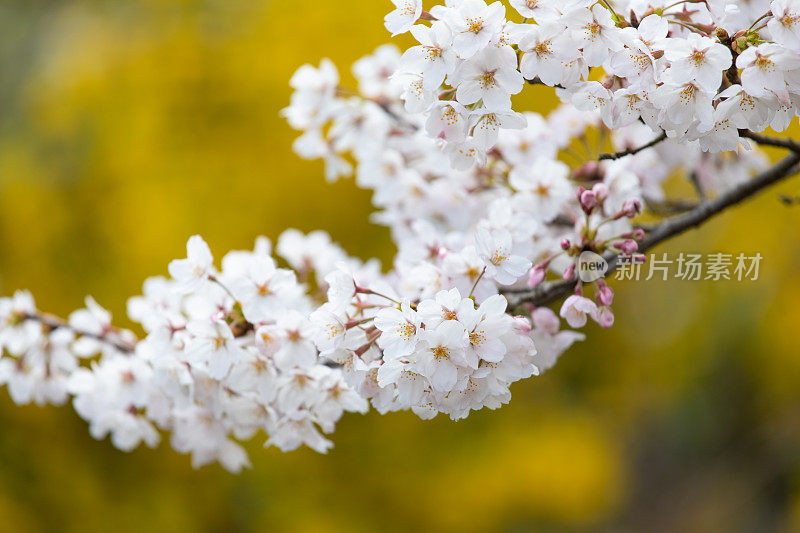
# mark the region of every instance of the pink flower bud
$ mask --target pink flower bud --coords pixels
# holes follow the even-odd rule
[[[537,286],[544,280],[546,273],[545,269],[539,263],[529,270],[527,283],[528,287],[532,288]]]
[[[514,316],[512,326],[515,331],[521,334],[526,335],[530,333],[532,328],[531,323],[526,317],[520,316]]]
[[[563,275],[563,279],[567,281],[573,280],[575,278],[575,274],[576,264],[572,263],[565,271]]]
[[[602,280],[598,280],[598,290],[596,296],[596,300],[598,304],[603,307],[609,307],[613,303],[614,293],[612,289]]]
[[[641,202],[637,199],[629,199],[624,202],[621,212],[625,217],[632,218],[636,216],[641,212],[642,208]]]
[[[593,191],[584,191],[580,197],[580,201],[582,209],[589,215],[598,205],[598,201],[596,196]]]
[[[609,307],[603,307],[599,308],[592,318],[603,328],[607,329],[611,327],[614,323],[615,318],[613,313]]]
[[[602,203],[608,196],[609,191],[607,185],[601,182],[594,185],[592,189],[598,201]]]
[[[571,245],[570,241],[565,238],[561,240],[560,245],[562,249],[562,250],[566,251],[570,249]]]
[[[553,335],[557,334],[560,328],[560,320],[554,311],[546,307],[539,307],[532,313],[531,318],[536,329],[548,334]]]
[[[636,241],[629,239],[621,242],[617,242],[613,245],[622,251],[623,254],[628,255],[632,255],[638,251],[638,245]]]
[[[632,237],[634,240],[639,241],[643,240],[645,236],[645,232],[642,228],[638,228],[633,231],[633,235]]]
[[[576,192],[576,200],[577,198],[578,202],[581,202],[581,198],[584,192],[586,192],[586,190],[583,186],[579,186]]]

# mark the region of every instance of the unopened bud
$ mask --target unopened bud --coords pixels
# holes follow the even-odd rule
[[[596,297],[597,302],[600,306],[604,307],[608,307],[613,303],[614,293],[612,289],[602,280],[598,280],[598,289]]]
[[[572,173],[572,179],[579,182],[593,182],[602,179],[602,171],[599,162],[595,161],[588,161]]]
[[[560,245],[562,249],[562,250],[566,251],[570,249],[571,245],[571,242],[567,239],[565,238],[561,240]]]
[[[717,27],[716,31],[716,35],[719,40],[721,41],[725,41],[729,39],[729,35],[727,31],[721,27]]]
[[[529,270],[527,283],[528,287],[532,288],[537,286],[544,280],[546,273],[545,269],[539,264],[535,265]]]
[[[534,326],[537,330],[541,330],[546,333],[552,335],[557,334],[560,328],[560,321],[554,311],[546,307],[539,307],[532,312],[531,317]]]
[[[613,313],[609,307],[601,307],[597,312],[595,318],[596,322],[603,328],[607,329],[613,326],[614,322],[614,317]]]
[[[607,184],[601,182],[594,185],[592,189],[598,201],[602,203],[608,196],[608,192],[609,192]]]
[[[615,243],[615,247],[622,251],[623,254],[628,255],[632,255],[638,251],[638,245],[635,240],[627,239],[627,240],[620,242]]]
[[[576,266],[573,262],[565,271],[563,275],[563,279],[566,281],[570,281],[574,279],[575,277],[575,270]]]
[[[585,213],[590,214],[598,205],[598,201],[596,196],[593,191],[584,191],[580,197],[580,202],[581,206]]]
[[[623,213],[623,215],[629,218],[633,218],[641,212],[642,208],[641,202],[637,199],[629,199],[624,202],[621,212]]]

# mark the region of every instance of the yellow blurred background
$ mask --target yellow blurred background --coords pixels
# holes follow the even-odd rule
[[[276,531],[527,530],[798,531],[800,527],[800,346],[796,328],[799,321],[800,209],[782,206],[777,193],[800,194],[800,180],[795,178],[661,250],[763,254],[761,277],[757,282],[617,282],[617,327],[607,332],[590,327],[587,342],[569,351],[549,374],[514,385],[512,403],[498,411],[482,411],[457,424],[442,418],[427,423],[408,413],[343,417],[334,436],[335,448],[326,456],[303,450],[287,454],[249,444],[253,468],[236,477],[215,466],[195,470],[166,444],[125,454],[89,436],[86,424],[68,407],[15,407],[3,390],[0,397],[0,531]],[[202,233],[218,257],[230,249],[250,247],[258,234],[275,238],[284,228],[326,229],[353,254],[390,261],[393,249],[385,229],[368,224],[369,195],[348,181],[325,185],[321,163],[302,161],[290,151],[295,134],[277,114],[289,99],[288,79],[298,66],[330,56],[351,85],[350,64],[389,39],[381,24],[390,2],[381,0],[137,0],[7,0],[0,5],[0,288],[3,294],[29,287],[43,309],[66,315],[90,293],[126,327],[125,302],[149,275],[165,274],[168,260],[182,256],[188,235]],[[522,101],[532,110],[547,111],[555,98],[539,87]]]

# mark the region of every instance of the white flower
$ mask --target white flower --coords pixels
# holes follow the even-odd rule
[[[455,101],[438,101],[431,109],[430,113],[425,125],[426,131],[431,137],[438,138],[451,142],[459,143],[465,140],[467,132],[469,113],[464,106]]]
[[[314,329],[314,342],[323,356],[334,351],[339,347],[344,339],[347,330],[346,325],[346,318],[341,316],[335,312],[335,307],[327,303],[316,310],[309,316],[309,320]]]
[[[594,315],[597,311],[597,305],[591,300],[582,296],[575,295],[571,295],[563,302],[559,315],[565,319],[570,326],[574,328],[579,328],[585,326],[588,316]]]
[[[774,16],[767,23],[767,27],[773,40],[777,43],[795,51],[800,51],[800,2],[797,0],[773,0],[770,5],[771,12]]]
[[[532,360],[539,370],[543,372],[551,368],[562,354],[575,342],[584,340],[586,336],[581,333],[568,330],[560,330],[560,321],[554,312],[550,308],[543,307],[535,310],[532,314],[533,327],[531,335],[538,351]]]
[[[458,289],[454,288],[449,290],[443,290],[437,293],[433,299],[426,299],[420,302],[417,307],[418,316],[424,324],[426,328],[435,328],[445,321],[455,320],[459,320],[459,314],[466,309],[474,309],[474,302],[468,298],[463,298]]]
[[[253,262],[249,267],[247,274],[236,278],[230,282],[230,289],[237,300],[241,303],[244,316],[252,324],[273,320],[280,316],[292,300],[299,298],[299,288],[296,281],[294,272],[283,269],[276,269],[273,261],[269,258]]]
[[[718,104],[716,109],[721,115],[734,121],[737,127],[749,129],[753,131],[763,131],[771,121],[778,106],[776,98],[757,98],[745,92],[740,85],[732,85],[717,95],[722,101]]]
[[[482,101],[485,107],[493,111],[511,111],[511,95],[519,93],[522,89],[524,84],[524,79],[517,69],[517,59],[513,49],[509,47],[501,48],[488,48],[460,65],[453,75],[450,83],[456,87],[456,97],[459,102],[466,105]]]
[[[419,348],[416,353],[417,366],[421,374],[428,378],[432,386],[435,390],[444,392],[452,390],[458,380],[458,365],[465,364],[464,355],[469,342],[469,338],[466,330],[462,324],[457,321],[444,321],[436,329],[426,330]]]
[[[209,321],[198,320],[187,323],[187,330],[193,336],[187,347],[186,353],[188,361],[193,365],[206,371],[211,378],[220,380],[225,377],[234,363],[244,357],[244,352],[237,342],[228,324],[221,320]]]
[[[576,42],[576,47],[582,49],[584,58],[590,67],[598,66],[605,62],[611,52],[620,50],[622,46],[620,32],[612,18],[609,10],[599,4],[595,4],[590,10],[581,8],[575,9],[563,19],[568,29],[572,30],[572,35]]]
[[[539,24],[532,27],[527,35],[520,40],[519,48],[525,52],[520,61],[520,71],[525,79],[532,80],[538,77],[546,85],[553,86],[561,83],[565,77],[563,67],[566,62],[576,57],[577,45],[571,43],[568,35],[564,30],[563,26],[554,24]]]
[[[667,39],[664,43],[664,57],[671,62],[663,77],[665,81],[674,85],[682,85],[690,82],[706,92],[716,92],[721,84],[723,72],[732,65],[732,57],[730,51],[727,47],[707,37],[701,36],[695,33],[690,33],[687,37]]]
[[[532,18],[539,22],[541,22],[543,18],[548,19],[559,15],[552,5],[548,5],[548,0],[509,0],[510,5],[522,16],[526,18]]]
[[[500,129],[520,129],[524,128],[526,124],[524,115],[512,111],[502,112],[490,111],[484,108],[470,112],[470,121],[472,125],[473,140],[476,142],[478,147],[486,151],[490,150],[497,142]]]
[[[460,320],[467,330],[470,342],[465,355],[467,364],[476,369],[480,360],[492,363],[500,362],[507,351],[505,344],[501,340],[501,336],[511,329],[511,317],[505,314],[507,303],[506,299],[501,295],[494,295],[487,299],[476,309],[471,305],[460,312]]]
[[[450,29],[443,22],[434,22],[432,26],[416,25],[411,28],[412,34],[421,45],[409,48],[400,59],[400,71],[421,75],[422,79],[423,89],[429,91],[438,89],[447,75],[453,72],[457,59],[451,48],[453,38]]]
[[[747,48],[737,59],[736,64],[737,68],[742,69],[741,77],[743,89],[749,94],[755,97],[767,97],[771,91],[785,102],[788,98],[785,75],[789,71],[800,68],[800,57],[780,45],[769,43],[763,43],[759,45]]]
[[[394,36],[407,32],[420,17],[422,12],[422,0],[392,0],[392,3],[396,6],[395,10],[387,14],[384,19],[384,24],[387,30]]]
[[[26,318],[37,313],[32,295],[26,291],[16,291],[12,298],[0,298],[0,352],[4,349],[16,356],[23,354],[40,336],[42,332],[41,325],[37,322]]]
[[[714,123],[712,102],[713,94],[705,91],[691,82],[681,86],[665,84],[658,88],[654,96],[655,103],[662,111],[665,121],[664,125],[665,129],[674,130],[684,134],[695,120],[703,125],[710,126]]]
[[[381,309],[376,315],[374,321],[375,327],[382,332],[377,342],[383,351],[387,360],[395,359],[413,353],[421,332],[421,320],[417,312],[411,308],[410,304],[406,299],[399,309],[393,307]]]
[[[444,21],[450,28],[454,36],[453,49],[461,59],[468,59],[487,46],[503,28],[505,9],[501,2],[495,2],[487,6],[483,0],[463,0],[459,3],[451,2],[446,6],[436,5],[431,10],[431,14],[438,19]]]
[[[208,283],[209,277],[214,275],[213,257],[207,244],[198,234],[189,238],[187,245],[187,258],[183,259],[173,260],[169,265],[169,272],[173,279],[179,282],[180,288],[185,292],[195,291],[204,285]]]
[[[484,262],[487,276],[504,285],[513,284],[529,270],[532,264],[527,258],[513,254],[513,243],[511,234],[506,229],[496,229],[491,231],[481,227],[476,234],[476,246],[479,254]]]
[[[509,184],[522,193],[513,200],[522,208],[526,209],[538,220],[546,222],[551,220],[557,216],[572,194],[572,189],[567,177],[569,170],[566,165],[558,161],[543,158],[532,165],[514,168],[509,177]]]

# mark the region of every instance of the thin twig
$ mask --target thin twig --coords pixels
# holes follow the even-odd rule
[[[88,337],[109,345],[121,352],[130,354],[134,351],[135,346],[120,339],[111,338],[107,333],[113,333],[113,330],[104,334],[95,334],[79,330],[71,326],[68,322],[53,315],[47,314],[36,314],[26,313],[23,318],[26,320],[31,320],[39,322],[52,330],[59,329],[66,329],[82,337]]]
[[[652,147],[663,141],[667,138],[667,134],[664,132],[648,143],[637,148],[629,148],[625,150],[613,153],[605,153],[600,155],[598,159],[601,160],[615,160],[629,155],[633,155]]]
[[[788,138],[779,138],[771,137],[748,130],[740,130],[738,134],[742,137],[747,138],[761,145],[782,148],[790,150],[794,152],[800,152],[800,143]]]

